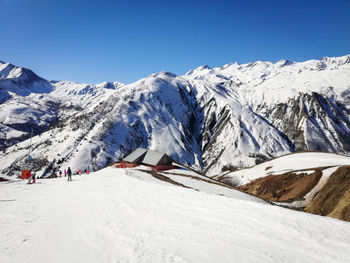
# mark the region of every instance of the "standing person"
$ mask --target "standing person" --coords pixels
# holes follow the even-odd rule
[[[64,169],[64,177],[66,177],[66,173],[67,175],[66,170],[66,169]]]
[[[67,172],[68,177],[68,181],[72,181],[72,172],[69,166]]]
[[[36,181],[36,174],[34,172],[32,176],[33,183],[37,182]]]
[[[62,171],[60,169],[59,173],[59,177],[62,177]]]
[[[32,184],[32,175],[30,171],[28,169],[28,184]]]
[[[28,177],[28,170],[23,170],[21,175],[23,180],[26,180]]]

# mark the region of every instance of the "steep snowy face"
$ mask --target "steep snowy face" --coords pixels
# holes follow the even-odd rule
[[[221,68],[200,67],[187,73],[184,77],[193,83],[197,88],[202,107],[211,110],[205,110],[206,122],[202,133],[203,145],[213,145],[209,148],[204,148],[203,155],[203,160],[209,159],[210,164],[205,162],[206,171],[212,174],[211,165],[216,171],[225,165],[246,166],[289,151],[300,150],[317,150],[349,154],[350,132],[349,128],[350,60],[350,55],[339,58],[324,58],[320,61],[313,60],[300,63],[282,60],[274,64],[270,62],[257,62],[240,65],[236,63],[226,65]],[[207,91],[202,88],[210,84],[220,89],[212,99]],[[232,130],[223,128],[231,117]],[[222,158],[225,152],[223,148],[230,149],[229,158]],[[251,117],[249,121],[242,121],[242,112]],[[244,138],[244,151],[239,145],[240,138]],[[216,103],[220,96],[216,95],[224,93],[222,103]],[[217,138],[220,132],[223,136],[218,140],[210,140]],[[267,132],[270,128],[274,132],[274,136]],[[220,141],[224,146],[220,146],[216,141]],[[227,108],[232,109],[228,114]],[[236,147],[229,147],[230,143]],[[231,106],[234,101],[236,106]],[[243,135],[249,132],[249,136]]]
[[[297,151],[313,150],[348,154],[350,150],[350,110],[346,108],[350,105],[341,104],[341,103],[332,98],[315,92],[311,94],[301,94],[294,99],[290,99],[285,103],[280,103],[271,107],[264,106],[258,110],[263,117],[269,120],[272,124],[289,138],[293,143]]]
[[[199,82],[191,80],[191,85],[197,89],[197,99],[202,110],[204,118],[200,125],[203,159],[203,167],[205,172],[209,174],[216,174],[221,172],[222,167],[226,165],[243,166],[253,165],[257,160],[268,159],[277,154],[281,154],[293,151],[293,146],[286,136],[279,131],[273,126],[254,112],[251,108],[241,103],[237,93],[232,87],[231,82],[227,83],[215,84]]]
[[[202,164],[200,144],[197,140],[199,136],[197,119],[203,119],[196,100],[194,90],[188,82],[170,73],[160,73],[152,75],[133,84],[121,87],[105,99],[90,105],[78,113],[60,122],[58,126],[42,134],[33,138],[31,156],[36,162],[54,165],[56,169],[69,166],[74,167],[90,167],[96,169],[103,167],[111,161],[120,159],[139,146],[169,153],[176,160],[182,163],[192,165],[200,169]],[[24,166],[26,161],[25,157],[29,150],[25,142],[9,148],[3,158],[9,161],[3,167],[9,167],[13,170],[17,169],[18,157],[23,162],[20,166]],[[52,171],[40,171],[45,174]]]
[[[135,83],[120,88],[117,93],[93,109],[87,111],[87,114],[93,114],[101,110],[106,112],[93,131],[95,133],[94,137],[98,146],[93,150],[97,164],[103,166],[108,158],[119,159],[138,147],[142,147],[169,153],[175,159],[183,163],[201,166],[201,152],[196,142],[195,123],[193,115],[197,113],[196,108],[196,102],[193,91],[186,82],[172,74],[166,73],[162,73],[152,75]],[[106,151],[100,152],[101,147]]]

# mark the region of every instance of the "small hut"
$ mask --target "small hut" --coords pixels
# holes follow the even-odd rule
[[[140,163],[144,158],[147,152],[147,150],[143,148],[137,148],[136,150],[131,153],[123,159],[123,162],[132,163]]]
[[[171,164],[173,163],[173,159],[167,155],[167,154],[152,150],[148,150],[141,148],[137,148],[136,150],[131,153],[123,159],[123,163],[122,168],[129,167],[134,167],[141,164],[146,165],[157,171],[172,169],[175,167]]]

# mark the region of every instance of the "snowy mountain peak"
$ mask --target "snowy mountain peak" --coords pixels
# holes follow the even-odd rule
[[[206,64],[203,65],[198,67],[197,70],[206,70],[206,69],[210,70],[212,68]]]
[[[151,74],[150,77],[155,78],[176,78],[177,76],[177,75],[171,72],[163,71],[162,72]]]
[[[237,62],[232,62],[234,63],[229,63],[222,66],[220,69],[223,70],[229,67],[238,67],[240,64]]]
[[[4,62],[0,63],[0,80],[3,79],[9,79],[21,81],[31,82],[41,80],[47,81],[40,77],[31,70],[26,68],[20,67],[18,67],[10,63],[2,63]]]
[[[278,67],[282,67],[280,68],[287,66],[292,65],[296,62],[290,60],[286,60],[287,59],[283,60],[280,60],[274,64]]]
[[[211,73],[212,72],[212,68],[209,66],[205,64],[205,65],[200,66],[193,70],[188,71],[185,75],[195,75]]]
[[[125,85],[125,84],[118,82],[110,82],[106,81],[99,84],[96,84],[97,89],[98,88],[113,89],[117,89],[117,88]]]
[[[15,78],[19,77],[21,73],[21,68],[15,66],[10,63],[0,62],[0,79]]]

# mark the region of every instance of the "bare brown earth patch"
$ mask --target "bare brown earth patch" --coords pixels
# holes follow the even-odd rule
[[[350,166],[342,166],[337,169],[332,175],[324,186],[319,192],[309,205],[305,209],[305,211],[312,213],[336,218],[347,221],[350,221]]]
[[[164,174],[170,174],[172,175],[186,177],[200,181],[202,181],[208,183],[215,184],[226,188],[235,189],[235,188],[231,186],[220,182],[210,178],[209,176],[208,179],[205,179],[190,175],[186,174],[177,173],[169,172],[161,172]]]
[[[146,172],[148,173],[153,176],[153,177],[158,179],[162,181],[163,181],[179,186],[187,188],[191,188],[189,187],[188,187],[171,179],[170,178],[163,175],[154,171],[150,171]]]
[[[307,173],[306,170],[302,171],[293,171],[287,172],[283,174],[277,175],[270,175],[256,180],[248,184],[239,187],[238,189],[244,192],[251,194],[268,201],[279,202],[291,202],[299,200],[303,200],[303,197],[316,186],[322,175],[322,168],[317,168],[319,169],[314,169],[314,173]]]

